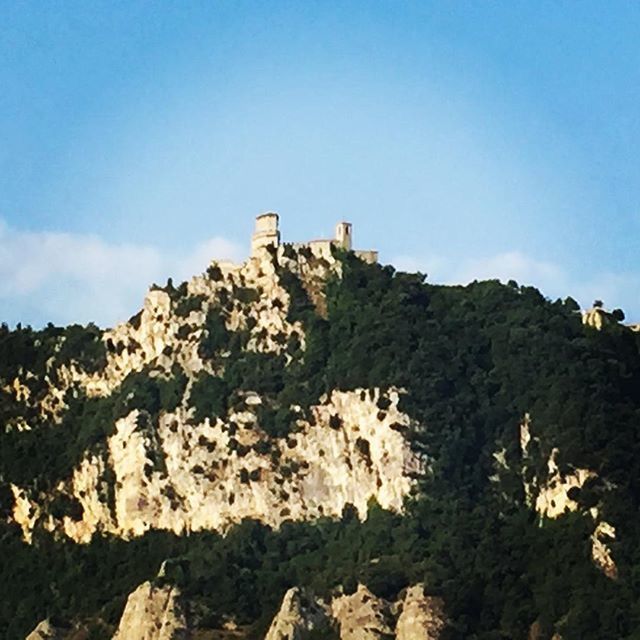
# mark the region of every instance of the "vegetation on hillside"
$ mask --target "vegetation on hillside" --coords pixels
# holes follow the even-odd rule
[[[223,538],[211,532],[179,537],[156,531],[128,542],[97,536],[89,546],[75,545],[38,532],[32,546],[24,545],[15,526],[2,525],[0,625],[8,639],[20,638],[46,615],[117,620],[127,593],[144,580],[154,577],[161,562],[170,557],[167,579],[179,584],[197,607],[200,625],[217,626],[227,615],[252,626],[257,638],[289,586],[306,585],[321,593],[340,585],[350,592],[360,580],[381,596],[391,597],[408,584],[423,581],[430,592],[444,597],[450,622],[448,638],[488,640],[525,638],[536,619],[546,639],[557,629],[564,639],[634,638],[640,625],[640,467],[640,356],[638,335],[615,323],[601,332],[583,325],[574,300],[548,301],[534,288],[489,281],[458,287],[430,286],[421,275],[394,272],[393,268],[366,264],[344,253],[342,276],[326,284],[326,315],[317,315],[298,279],[288,271],[282,275],[292,301],[289,315],[305,324],[306,348],[288,344],[289,365],[285,356],[245,352],[246,336],[227,331],[217,312],[210,313],[200,352],[204,358],[225,358],[220,376],[202,376],[193,383],[189,399],[198,419],[222,415],[248,391],[258,391],[267,399],[260,422],[273,437],[285,436],[295,425],[288,408],[294,403],[304,411],[329,390],[397,386],[405,389],[401,408],[423,426],[411,432],[412,447],[428,457],[429,471],[420,481],[420,494],[400,517],[373,505],[364,524],[347,508],[341,520],[286,524],[278,531],[247,521]],[[135,407],[149,414],[151,426],[161,411],[173,409],[184,395],[185,377],[178,369],[170,380],[140,372],[126,379],[117,393],[106,399],[73,398],[61,425],[40,424],[33,431],[0,433],[0,502],[7,507],[6,482],[50,487],[72,467],[86,448],[100,447],[118,417]],[[48,328],[41,332],[3,329],[0,335],[0,379],[10,383],[20,366],[35,372],[34,393],[45,362],[60,344],[77,344],[79,358],[101,358],[97,341],[81,332]],[[553,520],[540,519],[526,503],[522,478],[543,477],[553,447],[562,471],[587,467],[600,479],[575,495],[581,509]],[[590,536],[596,526],[587,509],[594,506],[618,531],[611,545],[619,571],[618,580],[607,579],[590,561]],[[532,451],[525,467],[518,429],[526,413],[531,414]],[[3,395],[0,416],[6,425],[22,410]],[[507,465],[496,484],[495,452],[503,449]],[[181,314],[200,306],[182,302]]]

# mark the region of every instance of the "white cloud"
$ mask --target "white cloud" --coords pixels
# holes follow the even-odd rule
[[[152,282],[164,283],[171,276],[177,283],[196,273],[202,272],[212,258],[238,260],[243,258],[243,250],[232,241],[219,237],[204,240],[190,251],[182,253],[161,250],[157,247],[128,243],[116,244],[107,242],[93,235],[47,232],[27,232],[13,229],[0,220],[0,320],[13,324],[19,322],[40,326],[49,321],[59,324],[94,321],[102,326],[111,325],[132,315],[140,307],[145,291]]]
[[[554,287],[565,278],[561,268],[554,264],[533,259],[517,251],[512,251],[481,259],[472,259],[460,266],[460,270],[455,277],[462,282],[468,282],[474,280],[497,278],[504,281],[512,279],[522,283],[534,282],[543,288]]]

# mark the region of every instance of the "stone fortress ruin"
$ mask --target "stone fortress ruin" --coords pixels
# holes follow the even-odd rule
[[[330,258],[332,254],[332,248],[338,248],[353,252],[361,259],[370,263],[378,262],[378,252],[373,250],[353,250],[352,246],[353,226],[348,222],[339,222],[336,226],[335,238],[314,240],[304,243],[283,243],[295,249],[309,248],[316,257]],[[266,212],[256,217],[255,229],[251,243],[251,256],[256,257],[264,249],[268,247],[277,248],[281,246],[281,235],[279,229],[279,215],[274,212]]]

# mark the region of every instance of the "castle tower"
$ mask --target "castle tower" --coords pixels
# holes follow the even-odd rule
[[[336,234],[335,239],[338,246],[343,249],[348,250],[352,250],[352,224],[347,222],[339,222],[336,227]]]
[[[273,212],[266,212],[256,217],[255,230],[252,237],[251,248],[251,256],[255,255],[258,250],[264,247],[271,246],[277,248],[280,243],[280,233],[278,228],[279,222],[279,217],[277,213]]]

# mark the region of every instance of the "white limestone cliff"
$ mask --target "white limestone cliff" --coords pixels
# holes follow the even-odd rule
[[[582,312],[582,321],[584,325],[592,327],[598,330],[602,330],[606,326],[611,325],[614,321],[610,313],[599,307],[594,307]]]
[[[77,522],[66,516],[61,524],[51,523],[76,542],[88,542],[94,532],[106,532],[123,537],[139,536],[149,529],[164,529],[179,533],[206,529],[223,531],[245,518],[253,518],[275,527],[286,520],[308,520],[323,516],[339,517],[348,503],[356,507],[360,517],[365,519],[369,501],[374,499],[384,508],[400,512],[415,483],[413,476],[421,470],[422,462],[412,450],[404,433],[411,428],[411,419],[398,409],[399,390],[357,390],[348,392],[334,392],[311,410],[311,421],[299,417],[295,431],[285,438],[269,438],[261,429],[255,413],[249,409],[262,401],[257,394],[250,395],[248,409],[232,413],[224,420],[206,421],[195,425],[189,423],[190,411],[182,410],[161,416],[157,430],[140,426],[143,421],[137,409],[117,422],[114,435],[109,438],[105,458],[90,456],[79,464],[68,484],[68,492],[82,505],[83,514]],[[16,504],[13,517],[22,527],[27,540],[42,509],[15,486]],[[383,398],[386,408],[382,411],[377,404]]]
[[[616,532],[615,527],[604,521],[598,523],[591,537],[592,545],[592,557],[593,561],[607,577],[614,580],[618,578],[618,568],[613,558],[611,550],[608,545],[610,540],[615,540],[616,536]]]
[[[556,462],[558,450],[553,448],[547,464],[548,468],[547,481],[540,487],[535,504],[535,509],[539,514],[548,518],[557,518],[567,511],[575,511],[578,507],[578,503],[569,496],[571,489],[575,488],[579,489],[591,478],[595,478],[595,473],[586,469],[575,469],[569,473],[561,474]]]
[[[10,487],[14,498],[13,519],[22,529],[24,538],[27,543],[31,543],[32,539],[32,532],[36,525],[41,514],[41,510],[36,502],[31,500],[27,491],[11,483]]]
[[[581,488],[588,479],[595,477],[593,472],[582,469],[576,469],[573,473],[562,475],[557,473],[553,475],[548,484],[541,489],[536,501],[536,509],[540,515],[552,519],[557,518],[567,512],[577,511],[579,504],[569,496],[569,491],[573,488]],[[594,507],[589,510],[589,515],[596,523],[596,527],[591,537],[591,556],[595,565],[610,579],[617,579],[618,569],[608,545],[610,540],[615,539],[615,527],[600,518],[598,509]]]

